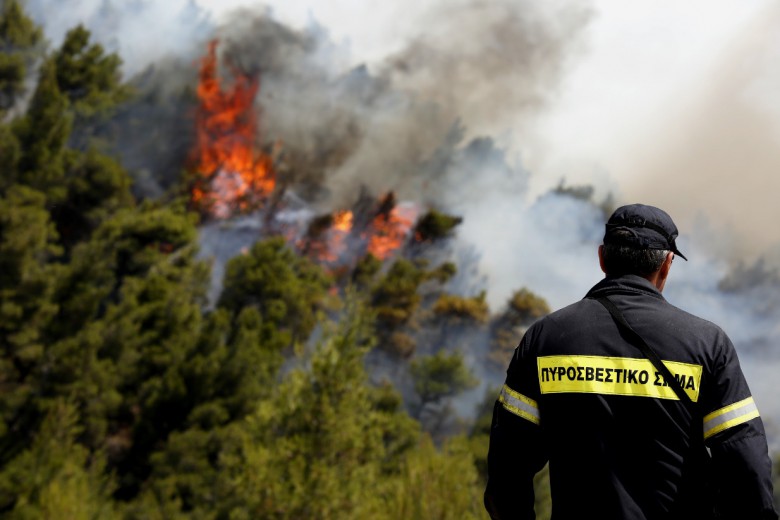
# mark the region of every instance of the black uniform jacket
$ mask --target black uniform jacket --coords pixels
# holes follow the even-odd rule
[[[639,276],[606,277],[589,292],[588,296],[608,295],[638,334],[655,350],[695,403],[695,418],[636,346],[624,339],[610,314],[599,302],[587,298],[543,318],[528,329],[514,355],[494,411],[488,459],[489,478],[484,502],[493,519],[535,519],[533,477],[549,461],[553,520],[584,519],[708,519],[716,501],[719,517],[746,520],[778,517],[772,504],[771,467],[763,425],[729,338],[719,327],[670,305],[653,285]]]

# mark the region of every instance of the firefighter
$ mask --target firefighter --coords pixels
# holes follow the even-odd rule
[[[673,306],[661,296],[675,256],[685,258],[675,246],[678,230],[669,215],[657,207],[637,204],[620,207],[610,216],[598,255],[605,278],[590,290],[585,298],[536,322],[526,331],[511,360],[504,385],[494,408],[490,439],[485,507],[493,519],[535,519],[533,478],[548,462],[553,520],[584,519],[680,519],[699,520],[721,518],[745,520],[778,518],[773,502],[771,467],[763,424],[742,371],[732,342],[719,327]],[[644,345],[656,354],[654,362]]]

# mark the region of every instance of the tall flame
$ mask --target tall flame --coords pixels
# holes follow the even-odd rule
[[[404,241],[409,234],[412,226],[417,216],[417,211],[411,207],[400,207],[396,206],[386,213],[379,213],[371,223],[370,236],[367,247],[368,252],[381,260],[385,260],[395,251],[402,246]]]
[[[337,263],[346,248],[346,239],[352,230],[353,222],[353,213],[348,210],[342,210],[329,215],[319,217],[310,223],[309,229],[306,237],[296,243],[299,249],[320,263],[333,264]]]
[[[223,89],[218,76],[217,63],[217,40],[209,42],[207,54],[201,59],[197,92],[199,103],[197,118],[197,139],[194,154],[195,171],[199,175],[192,190],[192,202],[202,210],[218,218],[228,218],[234,213],[254,209],[267,202],[275,188],[275,177],[270,156],[259,151],[256,146],[258,131],[257,113],[252,104],[259,90],[259,80],[237,72],[232,87]],[[312,220],[304,238],[296,238],[297,230],[289,228],[287,239],[303,253],[331,267],[353,263],[348,257],[367,252],[383,261],[404,245],[417,215],[415,207],[397,206],[394,194],[389,192],[379,200],[364,199],[365,204],[358,203],[356,211],[342,210]],[[269,222],[277,222],[276,204],[270,203],[266,217]],[[357,219],[359,229],[352,229]]]
[[[332,260],[329,261],[335,261],[342,253],[346,245],[345,241],[348,234],[351,232],[353,224],[353,213],[348,210],[336,212],[333,218],[333,223],[328,247]]]
[[[231,89],[223,90],[217,74],[216,40],[209,42],[208,52],[201,61],[197,94],[199,101],[197,120],[196,170],[200,175],[192,191],[192,199],[195,204],[219,218],[229,217],[234,211],[244,211],[259,206],[274,189],[275,179],[270,157],[256,150],[254,143],[257,135],[257,117],[252,105],[259,88],[259,81],[238,73]]]

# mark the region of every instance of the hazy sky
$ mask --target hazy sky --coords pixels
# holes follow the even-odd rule
[[[518,155],[532,174],[531,193],[541,193],[564,178],[570,183],[587,183],[616,195],[617,203],[642,202],[659,205],[675,216],[683,234],[693,232],[701,221],[719,233],[718,246],[737,259],[773,249],[780,260],[780,227],[759,224],[779,220],[775,194],[780,192],[780,41],[780,2],[769,0],[591,0],[516,0],[522,11],[533,5],[528,19],[548,13],[542,25],[567,27],[561,13],[591,5],[591,17],[571,34],[559,28],[561,39],[568,39],[563,72],[542,111],[516,110],[489,96],[479,98],[482,122],[464,120],[474,133],[487,133]],[[262,2],[243,0],[193,0],[211,13],[200,30],[180,14],[192,0],[142,0],[133,3],[99,0],[29,0],[55,44],[67,28],[81,22],[90,26],[103,41],[113,40],[131,74],[168,54],[196,58],[203,47],[191,38],[207,38],[212,24],[237,7],[270,8],[275,19],[301,29],[315,22],[329,32],[330,38],[349,50],[354,62],[378,69],[384,58],[405,49],[415,36],[435,34],[439,21],[468,13],[466,5],[492,5],[486,0],[273,0]],[[511,45],[501,46],[501,35],[473,31],[489,41],[475,42],[475,49],[490,49],[497,44],[496,54],[511,52]],[[111,5],[119,14],[108,28],[95,15]],[[484,128],[485,114],[489,118],[500,112],[502,128]],[[475,106],[464,99],[463,114],[475,113]]]
[[[780,226],[755,234],[755,220],[776,220],[775,194],[780,190],[778,143],[780,139],[780,12],[772,0],[699,0],[683,2],[648,0],[597,0],[591,3],[594,12],[557,95],[519,147],[524,161],[535,174],[536,189],[541,190],[565,177],[569,182],[595,183],[616,193],[619,202],[643,201],[664,206],[689,229],[702,214],[714,227],[731,229],[743,252],[758,253],[780,241]],[[300,27],[314,19],[328,29],[335,40],[348,43],[357,60],[379,61],[420,30],[413,21],[430,7],[431,2],[390,2],[343,0],[318,1],[288,0],[268,3],[277,17]],[[217,16],[239,5],[253,5],[243,0],[197,0]]]

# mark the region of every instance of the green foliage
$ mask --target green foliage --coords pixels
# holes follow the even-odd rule
[[[89,32],[80,27],[69,32],[60,50],[41,64],[38,82],[25,115],[13,122],[13,133],[19,142],[11,140],[6,129],[0,133],[0,142],[9,144],[9,150],[1,152],[11,160],[10,175],[19,182],[46,194],[48,204],[53,208],[52,216],[65,243],[69,245],[84,238],[95,228],[99,221],[118,209],[130,205],[129,177],[116,162],[92,150],[85,154],[66,147],[73,138],[74,116],[78,115],[82,122],[86,121],[85,117],[108,110],[127,97],[127,89],[119,81],[119,58],[115,55],[105,55],[99,45],[89,45]]]
[[[505,315],[512,324],[529,324],[551,312],[548,303],[542,298],[525,288],[522,288],[514,293],[508,302],[508,306]]]
[[[5,0],[0,9],[0,155],[4,167],[0,182],[0,511],[12,518],[379,518],[477,518],[481,512],[482,484],[474,457],[477,438],[442,440],[438,449],[406,411],[403,397],[389,382],[371,383],[364,359],[378,341],[403,358],[412,358],[426,313],[452,324],[484,322],[488,314],[484,294],[470,299],[440,294],[440,286],[457,272],[452,262],[430,269],[425,261],[398,260],[389,266],[368,254],[351,273],[342,273],[362,293],[339,298],[321,268],[295,254],[280,237],[260,242],[228,264],[218,307],[208,307],[209,265],[198,260],[196,219],[181,205],[134,201],[127,173],[117,161],[101,153],[100,120],[129,96],[119,74],[120,59],[96,45],[82,26],[68,32],[61,47],[45,55],[39,29],[26,17],[19,1]],[[459,355],[438,354],[412,361],[414,382],[423,402],[438,403],[475,383]],[[449,236],[461,219],[431,211],[418,224],[419,239],[432,242]],[[23,91],[35,64],[39,80],[29,93]],[[16,101],[29,94],[25,112]],[[341,312],[336,324],[323,321]],[[397,359],[400,371],[411,364]]]
[[[518,344],[526,328],[538,319],[550,313],[550,308],[547,301],[526,288],[514,292],[502,314],[495,318],[491,324],[491,348],[490,359],[500,366],[506,366],[514,349]]]
[[[455,227],[461,223],[463,219],[459,217],[452,216],[441,213],[435,210],[431,210],[418,220],[414,230],[415,239],[421,242],[426,242],[438,240],[451,236]]]
[[[100,455],[90,453],[75,441],[79,435],[78,416],[73,406],[59,400],[54,402],[30,448],[22,453],[3,468],[0,474],[0,508],[7,510],[11,509],[10,518],[19,519],[59,518],[91,520],[97,518],[118,518],[111,498],[112,486],[111,480],[104,473]]]
[[[410,367],[415,389],[423,403],[436,402],[446,397],[452,396],[464,390],[475,387],[478,381],[473,377],[464,363],[462,355],[455,353],[450,354],[440,351],[431,356],[424,356],[413,360]]]
[[[52,209],[52,218],[56,222],[62,242],[68,247],[88,238],[101,222],[122,208],[132,207],[133,201],[129,188],[130,180],[127,174],[115,160],[90,148],[86,153],[66,153],[66,198]]]
[[[48,202],[59,202],[65,197],[66,191],[64,179],[65,175],[63,150],[72,129],[72,117],[68,111],[68,99],[60,91],[57,84],[55,64],[49,59],[41,67],[37,86],[32,98],[25,117],[16,121],[15,130],[23,151],[19,164],[19,181],[46,194]]]
[[[383,276],[370,287],[371,304],[377,316],[377,331],[381,348],[401,358],[410,358],[416,350],[416,342],[411,333],[418,328],[418,321],[427,311],[431,304],[431,300],[439,290],[437,285],[446,282],[456,271],[454,264],[446,262],[433,269],[427,269],[427,260],[410,261],[402,258],[395,261]],[[446,305],[458,305],[453,301],[442,295],[439,310],[443,312]],[[375,268],[369,256],[366,268],[357,267],[367,272]],[[363,279],[370,278],[361,274]],[[436,316],[441,319],[443,313]]]
[[[264,323],[255,308],[245,308],[231,326],[228,311],[218,310],[211,314],[202,330],[196,351],[181,363],[186,397],[178,399],[184,409],[189,411],[184,423],[170,434],[166,443],[150,456],[151,475],[146,481],[146,490],[139,498],[138,517],[146,518],[150,507],[161,508],[163,518],[171,518],[176,511],[199,511],[208,517],[205,512],[231,508],[229,499],[231,468],[229,461],[240,455],[246,436],[241,422],[263,399],[270,399],[282,361],[281,350],[286,344],[275,328]]]
[[[5,193],[17,180],[19,162],[22,155],[21,146],[16,136],[9,126],[0,124],[0,162],[3,166],[2,174],[0,174],[0,194]]]
[[[428,277],[437,281],[443,284],[450,280],[457,272],[457,267],[454,263],[450,262],[444,262],[432,271],[430,272]]]
[[[375,277],[379,272],[382,266],[382,261],[371,254],[368,253],[359,260],[352,272],[352,281],[358,288],[363,289],[369,288]]]
[[[76,110],[82,114],[87,116],[113,108],[120,102],[128,98],[130,90],[121,83],[120,69],[121,59],[115,54],[105,54],[101,45],[94,43],[90,44],[90,32],[80,25],[68,31],[59,51],[54,55],[57,83],[61,92],[66,95]]]
[[[0,16],[0,115],[15,105],[19,96],[24,92],[24,85],[28,70],[33,64],[41,50],[42,32],[24,12],[19,0],[5,0],[2,5]]]
[[[436,341],[438,345],[452,347],[466,347],[471,338],[465,333],[471,330],[475,330],[488,321],[489,313],[489,308],[486,301],[486,295],[484,291],[473,297],[465,297],[444,293],[437,298],[430,311],[430,324],[438,328],[438,338],[430,341]]]
[[[429,438],[425,435],[414,451],[409,453],[399,477],[384,497],[386,508],[381,518],[423,520],[432,518],[446,520],[476,519],[485,517],[482,501],[482,485],[475,469],[470,460],[467,442],[464,438],[454,438],[445,443],[441,450],[437,450]]]
[[[49,301],[53,287],[52,282],[58,271],[56,267],[48,265],[48,261],[59,252],[55,245],[56,234],[45,210],[43,196],[39,193],[23,187],[13,187],[0,202],[0,296],[0,329],[3,333],[1,340],[5,348],[25,349],[22,345],[32,345],[37,341],[38,331],[55,310]],[[23,358],[27,356],[17,352]]]
[[[617,207],[612,192],[608,193],[603,200],[599,202],[595,200],[595,191],[592,185],[566,185],[564,180],[562,179],[552,193],[566,196],[589,203],[598,208],[602,213],[605,220],[614,212]]]
[[[546,465],[534,478],[534,492],[535,496],[534,509],[539,520],[550,520],[552,509],[552,500],[550,491],[549,472],[549,465]]]
[[[444,294],[440,296],[433,306],[433,313],[436,319],[450,322],[450,324],[480,324],[487,321],[489,313],[489,309],[486,300],[486,294],[483,290],[479,295],[472,297],[464,297],[448,294]]]
[[[408,359],[412,357],[416,350],[416,341],[411,335],[399,330],[396,330],[382,336],[383,341],[382,345],[385,350],[390,352],[402,359]]]
[[[45,331],[52,339],[40,368],[47,375],[40,388],[43,401],[67,394],[80,411],[83,430],[79,439],[92,449],[107,448],[109,467],[119,472],[119,494],[132,494],[148,471],[148,457],[161,439],[183,424],[193,404],[189,401],[184,366],[197,348],[208,279],[208,266],[194,259],[194,227],[190,218],[171,210],[146,204],[136,209],[121,211],[100,225],[89,241],[76,246],[66,272],[59,278],[54,297],[61,311]]]
[[[371,318],[355,300],[351,299],[337,328],[327,334],[312,356],[309,369],[297,369],[288,374],[269,400],[262,402],[246,423],[247,439],[241,453],[234,460],[225,459],[226,472],[231,474],[232,500],[219,503],[225,517],[242,518],[375,518],[383,512],[376,496],[383,489],[382,474],[399,471],[402,456],[413,443],[417,431],[414,424],[398,407],[400,400],[388,394],[389,389],[372,390],[368,384],[362,358],[374,342],[370,328]]]
[[[4,53],[11,53],[29,49],[39,44],[42,39],[42,32],[24,12],[21,3],[17,0],[4,0],[0,17],[0,50]]]
[[[487,480],[487,458],[494,406],[499,392],[499,388],[492,388],[485,392],[485,396],[477,411],[476,416],[469,433],[469,445],[473,458],[474,464],[480,476],[482,484],[486,486]]]
[[[396,327],[406,324],[418,308],[421,298],[417,291],[418,287],[426,278],[426,272],[408,260],[398,259],[392,265],[388,271],[375,286],[372,293],[372,304],[375,308],[380,326],[391,327]]]
[[[227,264],[223,291],[219,301],[219,306],[228,310],[235,316],[245,307],[257,308],[264,320],[289,334],[290,339],[296,342],[307,338],[317,322],[318,312],[325,300],[329,279],[321,269],[306,258],[298,256],[285,243],[284,238],[278,237],[255,243],[247,254],[236,257]]]
[[[58,251],[55,245],[56,235],[44,207],[44,197],[39,192],[15,185],[0,201],[0,381],[2,388],[0,395],[0,461],[5,459],[19,432],[30,426],[37,404],[32,402],[36,393],[37,378],[34,370],[41,361],[45,348],[43,331],[58,310],[52,299],[55,281],[61,272],[60,267],[49,263]]]
[[[123,209],[101,223],[88,240],[77,244],[72,249],[67,271],[58,279],[54,298],[59,307],[58,319],[52,326],[49,333],[54,337],[70,337],[93,320],[103,317],[108,304],[118,301],[123,283],[129,277],[144,277],[152,271],[174,262],[190,262],[194,253],[193,245],[196,235],[193,218],[183,214],[174,208],[159,208],[149,202],[136,208]],[[200,291],[195,293],[198,302],[204,298]],[[202,290],[203,280],[197,281]]]

